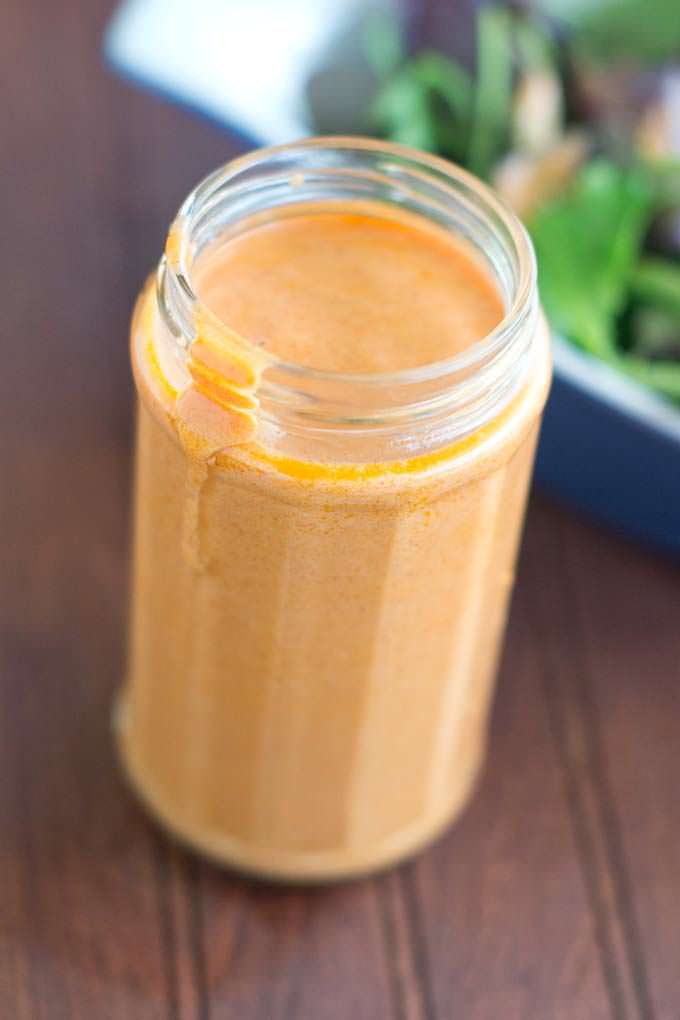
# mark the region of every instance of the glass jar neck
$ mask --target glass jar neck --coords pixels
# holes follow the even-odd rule
[[[297,440],[334,459],[365,459],[367,448],[379,446],[383,460],[452,444],[493,421],[516,395],[526,378],[538,313],[535,260],[525,229],[486,187],[466,172],[442,160],[395,145],[361,139],[323,138],[257,151],[231,162],[208,177],[188,196],[172,226],[157,277],[157,303],[166,326],[164,342],[173,349],[166,352],[181,385],[192,343],[196,340],[201,306],[192,282],[195,259],[217,238],[253,218],[295,214],[295,206],[367,202],[383,206],[387,215],[414,214],[434,222],[469,244],[490,273],[504,302],[506,315],[494,330],[461,353],[445,360],[397,372],[364,374],[323,371],[280,360],[232,334],[231,338],[243,346],[244,359],[251,357],[259,364],[255,391],[258,440],[266,445]]]

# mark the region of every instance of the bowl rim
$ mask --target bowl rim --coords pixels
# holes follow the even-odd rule
[[[680,411],[671,403],[636,381],[629,379],[619,371],[594,357],[559,335],[553,333],[552,344],[555,373],[560,378],[591,397],[597,399],[622,415],[632,419],[649,429],[680,444]]]

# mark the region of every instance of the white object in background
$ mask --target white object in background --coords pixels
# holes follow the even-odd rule
[[[126,0],[113,16],[106,33],[104,48],[109,61],[123,74],[236,129],[258,144],[272,144],[291,140],[311,132],[306,97],[308,83],[334,41],[349,32],[373,6],[365,0],[161,0]]]

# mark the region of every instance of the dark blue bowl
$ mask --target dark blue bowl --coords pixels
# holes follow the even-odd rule
[[[540,482],[573,505],[624,532],[680,556],[680,410],[608,367],[557,338],[553,344],[555,367],[553,388],[546,409],[537,459],[536,476]]]

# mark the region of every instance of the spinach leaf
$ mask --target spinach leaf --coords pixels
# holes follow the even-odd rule
[[[436,127],[427,86],[414,74],[411,66],[407,65],[386,82],[377,94],[369,111],[369,120],[378,133],[396,142],[425,150],[434,150],[436,146]]]
[[[369,112],[371,123],[379,132],[392,140],[436,152],[458,161],[463,161],[468,141],[472,112],[473,85],[469,74],[454,61],[435,51],[425,51],[404,65],[385,82],[377,94]]]
[[[452,115],[465,123],[470,120],[472,113],[473,83],[469,73],[453,60],[434,50],[426,50],[415,58],[412,65],[417,76],[446,102]]]
[[[585,166],[569,190],[540,208],[533,218],[530,227],[538,258],[540,292],[548,315],[555,328],[592,353],[607,359],[616,355],[616,318],[623,308],[632,271],[639,257],[644,233],[650,213],[652,194],[647,177],[638,169],[621,169],[601,159]]]

